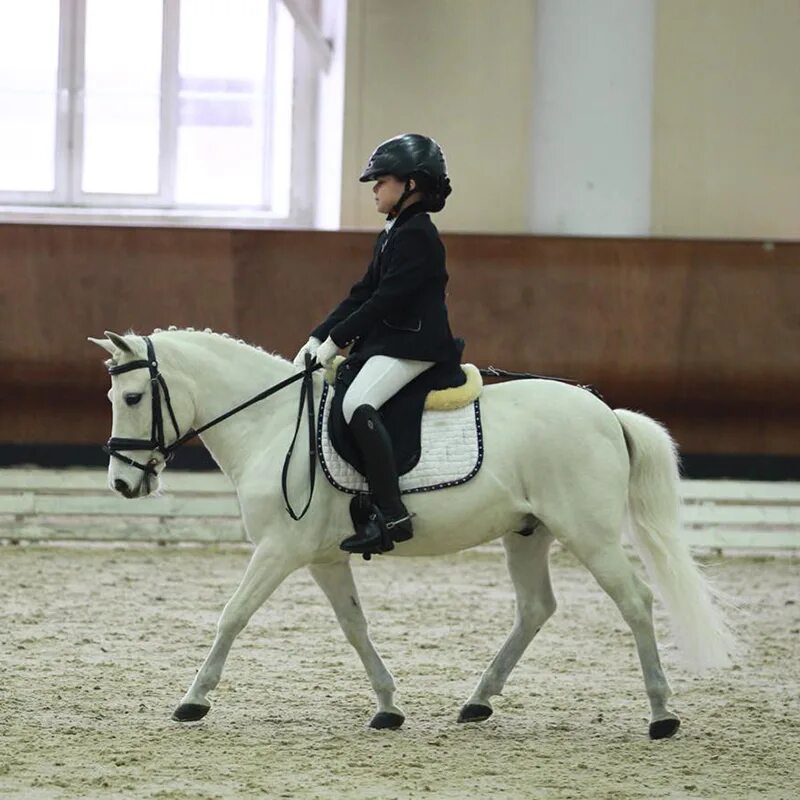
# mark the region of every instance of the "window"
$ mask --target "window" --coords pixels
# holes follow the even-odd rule
[[[290,199],[303,191],[292,182],[313,186],[313,141],[296,133],[315,125],[315,78],[320,62],[309,47],[297,47],[296,37],[302,25],[309,30],[311,0],[230,0],[224,3],[195,0],[0,0],[0,205],[145,209],[263,216],[303,222]]]
[[[51,193],[55,191],[56,111],[58,98],[59,0],[32,0],[18,8],[17,3],[5,2],[0,6],[0,134],[0,190],[14,190],[27,193]]]

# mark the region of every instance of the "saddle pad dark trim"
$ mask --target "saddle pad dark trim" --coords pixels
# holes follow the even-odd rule
[[[401,494],[411,494],[432,491],[459,485],[466,483],[476,475],[482,464],[484,453],[482,430],[479,399],[476,399],[473,403],[475,417],[478,452],[477,460],[471,471],[460,479],[434,484],[427,486],[401,490]],[[332,475],[325,460],[322,444],[324,413],[325,412],[327,396],[330,389],[329,385],[325,381],[319,403],[317,431],[319,463],[329,483],[339,491],[352,495],[359,494],[359,490],[345,487],[338,483]]]

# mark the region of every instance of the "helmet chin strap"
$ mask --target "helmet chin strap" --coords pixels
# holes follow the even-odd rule
[[[411,179],[406,179],[404,190],[403,192],[398,200],[392,208],[387,216],[387,220],[393,220],[398,215],[403,204],[407,198],[417,190],[415,186],[412,190],[411,185]]]

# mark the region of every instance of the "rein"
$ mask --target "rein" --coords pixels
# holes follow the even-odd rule
[[[314,364],[311,356],[306,353],[306,365],[304,370],[278,383],[198,428],[189,430],[181,436],[172,406],[168,387],[158,368],[158,364],[152,342],[148,336],[143,336],[147,349],[147,359],[139,359],[123,365],[107,367],[109,374],[114,375],[145,368],[150,371],[152,420],[150,439],[131,439],[119,437],[111,437],[103,448],[107,454],[143,471],[146,479],[156,476],[157,459],[152,458],[143,464],[121,454],[120,450],[142,450],[157,451],[164,456],[164,463],[169,462],[178,448],[207,430],[239,412],[296,382],[302,380],[297,422],[294,434],[285,459],[282,474],[282,489],[287,511],[294,520],[299,520],[306,514],[312,500],[315,480],[317,448],[314,420],[313,374],[322,365]],[[310,489],[308,501],[299,515],[294,511],[288,498],[287,477],[291,457],[299,431],[304,403],[306,404],[309,433],[309,467]],[[162,391],[165,404],[177,438],[168,446],[165,441],[161,399]]]

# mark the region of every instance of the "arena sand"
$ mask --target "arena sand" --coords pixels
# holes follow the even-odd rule
[[[647,737],[647,703],[631,636],[608,598],[566,552],[555,552],[552,573],[560,608],[514,671],[492,719],[482,724],[456,725],[457,712],[507,633],[513,617],[513,597],[500,548],[486,548],[440,559],[383,559],[354,566],[375,641],[396,678],[407,721],[401,732],[368,730],[374,699],[359,660],[343,637],[324,597],[305,570],[289,577],[236,642],[209,714],[202,722],[183,726],[168,719],[209,647],[221,607],[237,583],[249,555],[246,547],[190,547],[29,545],[0,547],[0,798],[158,798],[162,800],[210,800],[214,798],[636,798],[754,798],[787,800],[800,796],[800,596],[800,561],[789,559],[728,558],[709,565],[718,584],[741,599],[746,610],[737,623],[750,648],[731,671],[694,677],[679,666],[662,612],[657,619],[665,664],[684,725],[674,739],[652,743]]]

